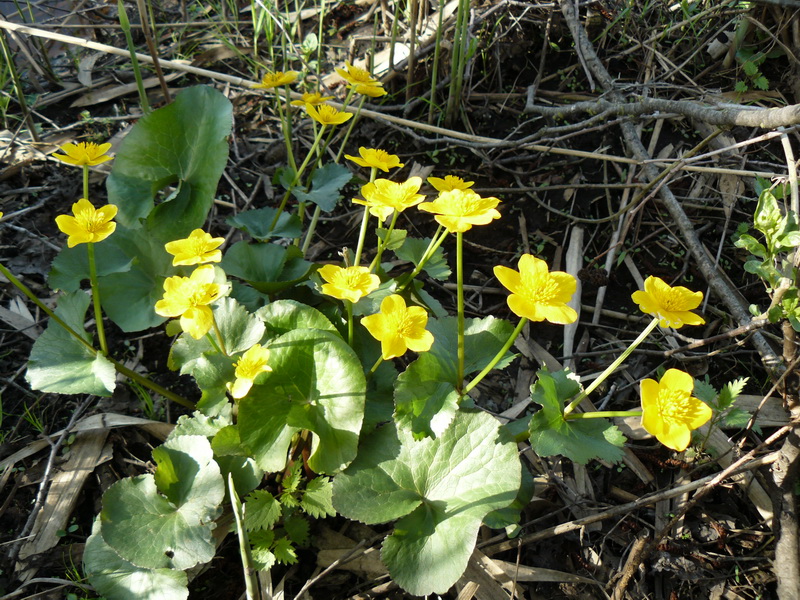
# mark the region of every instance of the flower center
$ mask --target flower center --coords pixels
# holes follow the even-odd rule
[[[688,396],[686,393],[678,390],[661,389],[658,395],[658,409],[664,421],[679,422],[685,422],[691,419],[693,412],[691,405],[687,402]]]
[[[525,292],[524,296],[532,302],[536,304],[549,304],[557,295],[559,291],[559,287],[556,281],[552,277],[538,278],[532,278],[522,273],[521,282]]]

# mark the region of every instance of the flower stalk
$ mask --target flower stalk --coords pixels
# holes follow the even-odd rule
[[[97,275],[94,246],[94,242],[88,242],[87,247],[90,281],[92,292],[92,299],[94,310],[96,325],[102,353],[104,356],[108,356],[108,348],[104,328],[101,304],[100,292]],[[84,167],[85,172],[89,167]]]
[[[522,317],[514,330],[510,335],[504,345],[482,371],[470,381],[468,385],[463,389],[462,395],[468,394],[498,363],[503,357],[520,334],[528,319],[524,317]]]
[[[457,303],[457,325],[458,329],[457,348],[457,387],[460,393],[463,385],[465,356],[464,329],[465,320],[464,317],[464,293],[463,270],[463,233],[459,230],[456,234],[456,253]]]

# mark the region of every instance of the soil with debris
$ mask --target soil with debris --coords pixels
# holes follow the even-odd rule
[[[485,528],[467,575],[448,593],[451,598],[769,598],[799,586],[795,561],[800,554],[791,498],[798,471],[797,433],[788,425],[798,406],[794,333],[779,324],[736,332],[749,321],[747,306],[768,307],[770,299],[760,280],[742,269],[748,255],[732,244],[737,227],[751,225],[756,196],[754,175],[785,179],[799,144],[796,113],[757,126],[738,120],[739,114],[800,103],[800,11],[789,2],[588,2],[559,2],[488,0],[471,7],[470,38],[474,49],[458,110],[451,121],[428,108],[439,6],[422,3],[416,60],[386,68],[392,17],[398,18],[401,42],[410,24],[386,2],[335,3],[326,8],[323,74],[375,47],[375,71],[390,92],[383,103],[371,102],[347,148],[378,147],[399,155],[406,166],[398,176],[454,174],[475,182],[476,192],[501,198],[502,219],[466,235],[467,316],[511,316],[491,268],[529,252],[580,278],[582,310],[576,330],[532,323],[516,346],[519,360],[477,388],[476,403],[497,414],[525,403],[537,368],[557,362],[588,378],[601,372],[645,326],[630,296],[649,274],[705,293],[705,327],[658,330],[592,398],[601,410],[630,410],[639,406],[637,382],[662,368],[679,367],[719,388],[735,378],[749,377],[739,407],[759,414],[754,424],[709,435],[704,452],[675,454],[645,433],[636,419],[618,423],[630,439],[624,464],[577,465],[522,449],[523,463],[534,476],[535,494],[514,537]],[[184,410],[158,400],[150,405],[125,385],[109,399],[60,396],[31,391],[25,382],[26,359],[47,318],[6,280],[0,297],[0,417],[0,598],[91,598],[79,562],[104,490],[118,479],[146,472],[163,428],[125,424],[124,416],[173,423]],[[25,116],[7,68],[2,69],[0,161],[0,260],[40,298],[52,306],[58,296],[46,285],[50,264],[65,243],[53,220],[80,197],[80,178],[47,156],[72,139],[119,142],[140,115],[128,58],[10,30],[9,21],[125,49],[114,6],[89,1],[78,8],[42,5],[21,15],[8,3],[2,3],[4,31],[31,114]],[[271,177],[286,159],[278,119],[260,94],[213,76],[252,78],[254,53],[250,6],[153,5],[161,59],[191,57],[208,75],[189,74],[165,65],[171,95],[194,84],[214,85],[230,98],[236,114],[230,157],[208,228],[218,235],[230,232],[225,219],[243,206],[276,206]],[[114,354],[190,398],[199,396],[191,381],[166,368],[169,343],[162,329],[128,337],[112,327],[108,334]],[[308,592],[314,598],[403,597],[402,592],[366,558],[327,572]],[[318,575],[317,552],[336,535],[379,548],[382,531],[334,518],[318,524],[315,546],[302,551],[297,567],[272,569],[293,598],[307,580]],[[190,597],[240,598],[244,591],[238,548],[230,535],[209,569],[193,574]],[[361,211],[344,202],[322,225],[309,258],[329,262],[357,239]],[[454,5],[445,5],[439,80],[450,71]],[[114,415],[107,427],[60,436],[61,429],[100,415]],[[293,15],[299,38],[319,28],[317,10]],[[430,280],[427,287],[454,314],[453,289]],[[105,164],[91,175],[94,198],[104,197]],[[294,140],[301,156],[314,137],[298,124]],[[432,235],[431,223],[413,220],[403,226],[421,236]],[[445,79],[433,102],[443,109],[448,95]],[[166,101],[156,85],[149,94],[153,107]],[[134,28],[134,43],[146,53],[140,29]],[[331,93],[342,98],[344,86],[330,81]],[[354,183],[344,197],[358,194]]]

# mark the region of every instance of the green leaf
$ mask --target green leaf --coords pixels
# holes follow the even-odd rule
[[[268,325],[268,332],[270,336],[280,335],[296,329],[317,329],[327,331],[336,334],[337,330],[328,318],[321,312],[305,304],[292,300],[278,300],[258,310],[255,315]]]
[[[188,579],[185,572],[168,568],[160,569],[149,569],[138,567],[120,557],[104,540],[101,534],[101,521],[99,515],[93,523],[92,532],[86,543],[83,555],[84,570],[91,584],[98,593],[112,600],[184,600],[188,598]]]
[[[352,175],[346,167],[333,163],[329,163],[315,170],[312,176],[311,191],[309,192],[297,187],[292,190],[292,194],[301,202],[317,204],[323,212],[331,212],[342,198],[339,190],[351,180]]]
[[[168,439],[186,435],[201,435],[210,439],[216,436],[221,429],[231,426],[230,418],[219,416],[208,416],[198,411],[194,411],[192,415],[181,415],[178,419],[174,428],[169,434]]]
[[[769,81],[766,77],[762,75],[752,80],[753,86],[758,89],[765,91],[769,89]]]
[[[694,384],[693,395],[706,404],[712,407],[717,407],[717,400],[718,392],[709,382],[707,376],[705,380],[701,380],[695,379]]]
[[[299,547],[303,547],[307,545],[309,537],[310,524],[306,518],[299,514],[295,513],[286,517],[283,522],[283,526],[289,539]]]
[[[749,379],[748,377],[742,377],[727,383],[721,388],[719,396],[719,410],[724,410],[731,406],[742,392]]]
[[[258,241],[264,241],[274,238],[298,238],[302,233],[302,224],[298,215],[290,214],[285,212],[281,213],[274,228],[270,232],[270,227],[275,217],[276,209],[267,207],[242,212],[227,218],[228,224],[245,232]]]
[[[743,93],[747,92],[749,88],[746,82],[739,80],[741,81],[737,81],[734,87],[734,90],[739,93]]]
[[[275,556],[271,550],[274,540],[274,532],[269,530],[261,530],[250,533],[249,537],[251,548],[251,552],[255,563],[255,567],[259,570],[269,570],[275,563]]]
[[[282,537],[275,540],[272,549],[274,555],[277,562],[284,564],[295,564],[297,561],[297,556],[291,541],[287,537]]]
[[[80,244],[72,248],[64,247],[53,261],[48,277],[48,283],[52,289],[73,292],[78,290],[82,281],[89,279],[88,253],[86,244]],[[123,251],[115,241],[117,230],[114,235],[95,245],[95,256],[96,270],[98,277],[129,270],[134,260]],[[123,229],[118,225],[119,230]]]
[[[575,396],[580,390],[580,386],[565,370],[550,374],[545,368],[537,372],[537,380],[531,389],[531,399],[542,406],[542,410],[533,415],[530,426],[530,442],[535,452],[541,456],[563,455],[575,462],[585,464],[590,460],[596,458],[612,462],[619,462],[623,457],[622,447],[627,439],[608,420],[599,418],[565,420],[563,413],[565,402]]]
[[[147,218],[150,232],[169,239],[180,239],[193,229],[203,225],[214,200],[217,184],[227,161],[229,136],[232,124],[232,105],[223,94],[206,85],[183,90],[171,104],[159,109],[140,119],[124,139],[116,155],[107,184],[109,202],[119,207],[118,222],[128,227],[137,227],[141,218]],[[154,202],[159,190],[170,184],[178,184],[177,191],[154,209]]]
[[[260,529],[269,530],[281,518],[281,508],[280,504],[270,492],[263,490],[256,490],[249,495],[245,501],[245,526],[248,531],[254,531]]]
[[[100,353],[92,352],[60,325],[51,319],[45,331],[36,340],[31,351],[27,369],[26,378],[32,389],[47,392],[66,394],[89,394],[110,397],[116,386],[116,373],[114,365]],[[87,342],[92,343],[92,337],[83,327],[86,311],[91,301],[89,296],[81,291],[63,295],[55,312],[58,316]]]
[[[759,69],[757,65],[750,60],[744,62],[742,66],[744,71],[748,76],[752,78],[758,74],[759,74]]]
[[[409,433],[397,430],[391,422],[365,438],[355,461],[334,479],[333,505],[343,516],[370,524],[382,523],[399,518],[393,533],[383,544],[382,557],[395,581],[410,594],[421,595],[446,592],[463,573],[475,545],[478,530],[484,517],[492,511],[506,507],[515,500],[520,485],[521,469],[515,444],[501,432],[497,420],[484,413],[460,410],[450,427],[440,438],[415,441]]]
[[[419,265],[423,255],[430,243],[430,238],[407,238],[402,247],[395,250],[395,254],[402,260],[407,260],[413,263],[415,267]],[[447,263],[443,250],[440,245],[423,267],[423,271],[433,278],[438,280],[445,281],[450,277],[451,271]]]
[[[215,320],[220,331],[227,351],[231,355],[244,352],[257,343],[261,342],[266,329],[263,321],[250,313],[234,299],[225,297],[215,303],[213,311]]]
[[[390,232],[386,229],[380,229],[375,231],[382,244],[385,244],[385,250],[391,250],[395,251],[403,246],[406,239],[407,233],[405,230],[399,229],[394,229],[388,237],[388,242],[387,239],[387,234]]]
[[[153,455],[158,466],[155,476],[148,474],[122,480],[112,485],[104,494],[101,514],[103,538],[121,557],[139,567],[153,569],[186,569],[211,560],[215,552],[215,545],[211,534],[224,494],[224,484],[207,439],[202,436],[181,436],[168,441],[154,450]]]
[[[751,414],[739,408],[733,408],[725,414],[722,420],[722,426],[725,428],[740,429],[746,426],[749,422],[751,418]]]
[[[762,259],[767,258],[767,249],[752,236],[748,234],[744,234],[739,236],[734,245],[739,248],[743,248],[752,254]]]
[[[395,405],[395,417],[400,427],[411,428],[416,437],[441,435],[448,426],[458,406],[460,395],[456,390],[458,385],[457,364],[457,319],[452,316],[442,319],[429,319],[427,329],[434,335],[434,343],[429,352],[424,353],[398,377],[394,395]],[[468,319],[465,324],[465,375],[480,371],[495,357],[513,331],[511,324],[504,320],[488,317],[483,319]],[[502,369],[513,359],[513,355],[508,354],[498,363],[497,368]]]
[[[273,370],[265,375],[263,383],[254,385],[249,395],[239,401],[239,425],[242,442],[251,449],[258,464],[266,471],[272,472],[282,470],[286,462],[286,455],[292,435],[299,430],[313,431],[311,454],[308,460],[309,467],[317,473],[332,473],[345,467],[355,456],[361,424],[363,419],[366,383],[361,365],[351,348],[335,334],[320,330],[300,329],[278,336],[270,345],[270,365]]]
[[[333,508],[332,499],[333,485],[331,480],[326,477],[318,477],[309,481],[304,492],[300,505],[303,511],[313,518],[323,518],[327,516],[335,516],[337,511]]]
[[[274,294],[293,286],[308,277],[314,265],[302,258],[302,251],[295,246],[284,247],[269,243],[262,243],[250,244],[246,242],[239,242],[230,248],[225,255],[221,264],[222,268],[230,275],[243,279],[260,292],[268,294]]]
[[[232,477],[235,489],[238,496],[246,495],[252,491],[260,485],[264,476],[264,472],[256,464],[252,458],[243,456],[226,455],[216,457],[215,459],[220,469],[224,481],[227,481],[229,475]],[[226,498],[228,491],[226,486]]]

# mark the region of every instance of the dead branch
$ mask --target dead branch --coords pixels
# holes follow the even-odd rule
[[[620,116],[639,116],[646,114],[658,113],[661,118],[667,112],[699,120],[715,126],[726,127],[740,126],[770,129],[800,124],[800,104],[777,108],[766,108],[724,103],[709,105],[687,100],[675,100],[634,96],[622,97],[619,101],[612,101],[602,98],[592,101],[584,101],[565,106],[552,107],[536,105],[529,99],[523,112],[528,113],[535,113],[554,118],[564,118],[586,113],[590,114],[605,113]]]

